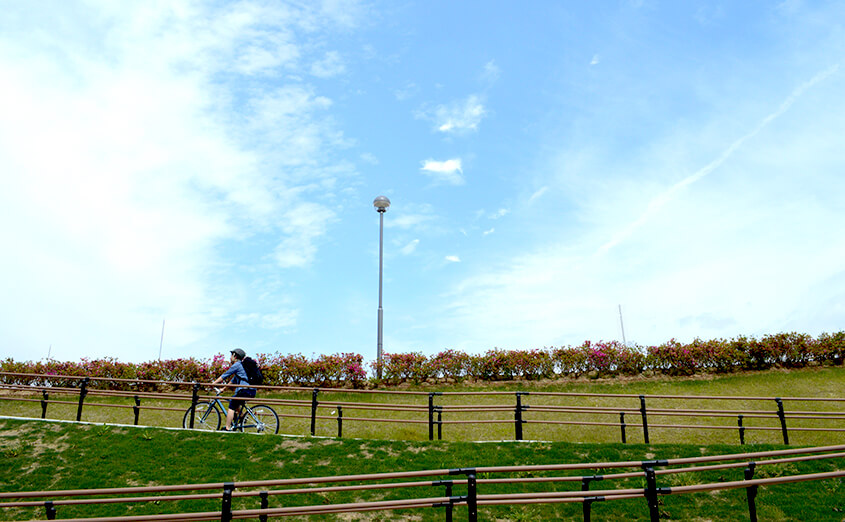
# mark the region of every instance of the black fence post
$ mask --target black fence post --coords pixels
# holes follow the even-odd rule
[[[522,426],[525,422],[522,417],[522,412],[528,407],[522,405],[522,395],[527,395],[529,392],[516,392],[516,405],[514,421],[515,425],[515,440],[523,440],[523,428]]]
[[[741,445],[745,445],[745,428],[743,425],[743,415],[741,414],[739,415],[738,416],[738,424],[740,441]]]
[[[140,398],[136,395],[137,396],[134,396],[135,405],[133,406],[134,418],[134,425],[138,425],[139,424],[139,420],[140,406],[141,402]]]
[[[584,522],[591,522],[591,508],[592,502],[598,498],[596,497],[587,497],[583,499],[582,504],[583,518]]]
[[[200,387],[198,383],[194,381],[192,389],[192,397],[191,412],[189,426],[190,430],[194,428],[196,409],[198,402],[199,389]]]
[[[477,487],[476,476],[474,472],[467,473],[467,497],[468,519],[469,522],[477,522]]]
[[[777,414],[780,421],[783,440],[785,445],[789,445],[789,440],[783,403],[781,398],[775,398],[778,408]]]
[[[77,422],[81,421],[82,412],[84,400],[88,392],[87,388],[89,380],[89,377],[85,377],[82,381],[80,385],[80,394],[79,398],[77,414],[76,418]]]
[[[317,399],[319,391],[319,388],[314,388],[312,391],[311,416],[311,421],[310,430],[311,436],[314,436],[316,432],[316,416],[318,405],[318,401]]]
[[[595,475],[593,476],[586,476],[582,477],[581,484],[581,491],[589,491],[591,481],[603,480],[605,478],[601,475]]]
[[[756,498],[758,486],[754,485],[746,488],[746,492],[749,512],[749,517],[751,522],[757,522],[756,505]],[[748,466],[744,471],[744,476],[745,480],[752,480],[756,466],[756,462],[749,462]]]
[[[453,492],[453,484],[450,480],[445,483],[445,496],[450,499],[446,506],[446,522],[452,522],[453,512],[453,502],[451,499]]]
[[[267,491],[263,491],[259,493],[261,502],[260,509],[265,510],[269,508],[268,497],[269,493]],[[265,513],[260,515],[259,516],[259,522],[267,522],[269,516]]]
[[[338,415],[337,418],[338,432],[337,436],[338,438],[342,438],[342,425],[343,419],[342,406],[338,405],[337,410]]]
[[[656,475],[653,467],[647,466],[645,468],[646,488],[645,495],[648,505],[651,522],[659,522],[659,509],[657,497]]]
[[[430,441],[434,440],[434,406],[433,402],[434,398],[434,392],[430,392],[428,395],[428,419],[429,439]]]
[[[443,410],[441,406],[437,406],[436,408],[437,414],[437,434],[438,440],[442,440],[442,412]]]
[[[621,440],[623,444],[626,443],[626,429],[625,416],[625,412],[620,412],[620,418],[621,436]]]
[[[234,483],[225,483],[223,491],[221,513],[221,522],[230,522],[232,519],[232,494],[235,488]]]
[[[47,520],[55,520],[57,514],[56,509],[52,501],[45,501],[44,504],[46,515]]]
[[[42,401],[41,399],[42,414],[41,418],[44,419],[46,418],[46,413],[48,404],[49,396],[49,395],[46,390],[42,390]]]
[[[644,395],[639,395],[640,403],[640,409],[642,420],[642,425],[643,431],[644,441],[647,445],[649,442],[649,436],[647,419],[646,404]]]

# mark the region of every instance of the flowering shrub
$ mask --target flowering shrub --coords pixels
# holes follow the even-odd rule
[[[436,378],[441,378],[445,380],[451,379],[455,382],[459,382],[465,378],[469,373],[470,367],[470,355],[450,349],[441,352],[430,359],[429,363],[431,367],[432,376]]]
[[[584,342],[581,346],[522,350],[506,350],[495,348],[479,355],[472,355],[449,349],[429,358],[418,352],[403,354],[383,354],[383,382],[391,384],[470,379],[493,381],[503,380],[577,377],[587,374],[603,377],[640,374],[647,370],[668,375],[685,376],[703,372],[728,373],[746,370],[762,370],[774,367],[798,368],[813,364],[841,365],[845,360],[845,332],[824,333],[815,339],[808,335],[791,332],[764,336],[758,339],[741,336],[732,339],[694,340],[687,344],[673,339],[656,347],[627,346],[615,341]],[[142,381],[211,382],[228,367],[228,358],[220,353],[209,360],[183,359],[144,362],[139,364],[123,363],[114,358],[82,359],[78,362],[62,362],[54,360],[23,362],[8,358],[0,362],[0,372],[34,374],[35,377],[0,375],[0,383],[69,387],[78,385],[76,380],[59,379],[53,376],[92,377],[103,379],[89,382],[91,387],[141,391],[166,389],[164,384]],[[362,355],[349,353],[321,355],[311,360],[301,354],[282,355],[256,354],[265,377],[265,385],[277,386],[362,387],[368,382]],[[376,372],[376,363],[369,363],[373,376]]]
[[[427,380],[433,376],[433,367],[429,363],[425,355],[416,352],[405,354],[395,354],[383,353],[383,360],[382,377],[385,382],[396,384],[401,382],[410,381],[418,384]],[[371,364],[374,372],[377,372],[377,361]]]

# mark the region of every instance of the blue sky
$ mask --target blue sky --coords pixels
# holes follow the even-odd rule
[[[386,352],[539,348],[621,338],[620,305],[627,342],[641,344],[794,331],[816,334],[843,330],[845,323],[845,66],[845,6],[840,2],[663,2],[659,1],[539,2],[251,2],[32,2],[11,0],[0,11],[0,234],[4,255],[0,257],[1,356],[27,360],[113,356],[131,362],[188,356],[206,358],[239,345],[251,353],[357,353],[375,359],[378,294],[378,216],[371,203],[380,194],[393,202],[385,216],[384,333]]]

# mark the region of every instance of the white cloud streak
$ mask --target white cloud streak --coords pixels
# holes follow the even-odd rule
[[[813,78],[796,88],[781,104],[778,109],[764,118],[753,130],[736,140],[717,158],[710,163],[693,174],[685,178],[659,194],[650,201],[645,212],[635,220],[613,235],[611,239],[599,248],[598,253],[604,253],[632,235],[648,221],[668,203],[677,197],[682,190],[703,178],[721,166],[738,150],[748,141],[756,136],[766,127],[783,114],[809,89],[827,78],[839,70],[839,65],[834,65],[816,74]]]
[[[476,131],[482,120],[487,113],[480,95],[470,95],[467,99],[448,105],[442,105],[437,107],[431,116],[435,123],[436,130],[443,133],[454,134],[463,134]]]
[[[424,174],[428,175],[439,182],[455,185],[461,185],[465,183],[462,168],[462,163],[460,158],[456,158],[443,161],[437,161],[430,159],[424,161],[421,169]]]

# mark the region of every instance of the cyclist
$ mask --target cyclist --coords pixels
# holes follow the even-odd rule
[[[230,362],[232,366],[211,384],[219,384],[225,382],[229,382],[236,385],[243,384],[248,384],[248,376],[241,362],[246,356],[244,350],[237,348],[230,351]],[[232,425],[236,414],[244,404],[244,400],[236,399],[236,397],[253,398],[257,395],[255,388],[247,388],[237,387],[232,399],[230,399],[227,411],[225,431],[231,431]]]

